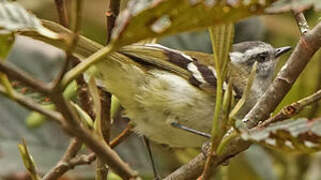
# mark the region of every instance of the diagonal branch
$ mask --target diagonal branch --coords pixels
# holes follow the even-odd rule
[[[1,63],[0,64],[0,71],[4,73],[13,80],[16,80],[30,87],[35,90],[40,92],[46,94],[50,93],[51,90],[49,85],[42,81],[30,76],[30,75],[23,71],[17,68],[12,67],[8,65],[8,61],[7,64]]]
[[[64,121],[63,118],[59,112],[58,114],[58,112],[43,108],[42,106],[31,99],[19,93],[13,91],[14,101],[23,106],[33,111],[39,112],[40,113],[44,115],[53,120],[54,120],[60,124]],[[10,98],[6,92],[5,88],[0,85],[0,94],[2,94]]]

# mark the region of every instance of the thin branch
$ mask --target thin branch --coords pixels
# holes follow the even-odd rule
[[[72,109],[68,103],[63,97],[60,93],[54,93],[51,98],[54,103],[56,104],[57,108],[63,115],[66,119],[66,125],[62,128],[69,134],[80,139],[89,148],[101,159],[113,169],[115,173],[116,173],[120,176],[125,179],[135,178],[138,174],[130,168],[125,162],[121,160],[117,153],[104,143],[101,142],[97,136],[92,133],[86,128],[81,126],[79,122],[81,122],[76,114]]]
[[[57,179],[67,172],[68,171],[80,165],[87,165],[96,160],[96,155],[95,153],[91,153],[87,155],[83,155],[76,157],[76,155],[79,149],[78,148],[80,144],[81,145],[80,141],[75,138],[75,139],[72,140],[65,153],[61,160],[57,163],[57,165],[48,172],[43,178],[43,180],[52,180]],[[113,148],[115,147],[124,141],[132,132],[131,130],[133,127],[132,125],[128,125],[119,135],[110,142],[110,147]]]
[[[282,69],[273,83],[260,100],[251,111],[247,114],[246,118],[247,126],[250,128],[254,127],[260,121],[265,119],[275,108],[280,102],[290,89],[296,79],[301,72],[314,54],[321,46],[321,22],[312,29],[312,30],[305,33],[301,38],[289,59],[287,63]],[[164,179],[167,180],[183,180],[194,179],[198,177],[202,172],[204,163],[206,158],[204,154],[200,154],[192,160],[187,164],[181,167]],[[239,138],[235,138],[225,147],[221,155],[217,156],[213,159],[212,167],[215,168],[219,165],[247,149],[251,144],[250,142],[247,142]]]
[[[72,12],[73,22],[74,22],[72,26],[73,29],[71,35],[70,33],[71,40],[69,45],[68,43],[66,50],[65,49],[66,58],[62,69],[57,76],[53,83],[54,88],[56,88],[58,87],[60,82],[67,71],[70,62],[75,61],[76,58],[72,55],[73,50],[75,49],[79,40],[79,36],[81,27],[82,19],[82,9],[83,4],[82,0],[78,0],[74,2],[75,6]],[[64,21],[60,21],[63,22],[64,24]]]
[[[106,44],[108,44],[109,43],[111,39],[112,29],[114,28],[116,19],[119,13],[120,8],[121,0],[108,0],[108,4],[107,9],[108,9],[106,13],[107,19],[107,39]]]
[[[82,144],[78,139],[74,138],[75,139],[72,139],[65,153],[61,159],[57,164],[55,167],[48,171],[48,172],[43,178],[43,180],[55,180],[62,176],[64,174],[69,170],[73,168],[77,165],[81,165],[83,161],[76,164],[75,163],[71,163],[72,158],[74,158],[77,154],[81,148]],[[87,165],[89,161],[85,161]]]
[[[39,104],[31,99],[19,93],[15,92],[13,93],[14,97],[14,101],[30,110],[35,111],[44,115],[60,124],[64,121],[63,118],[60,113],[59,113],[55,111],[49,110],[43,107]],[[10,98],[6,92],[5,88],[0,85],[0,93],[9,98]]]
[[[51,90],[49,85],[42,81],[31,76],[25,72],[17,68],[12,67],[8,65],[7,66],[8,62],[6,64],[2,63],[0,63],[0,71],[7,75],[11,80],[16,80],[24,84],[41,93],[47,94],[50,93]]]
[[[128,124],[126,128],[115,138],[110,142],[110,147],[113,148],[117,146],[117,145],[121,143],[130,136],[133,132],[132,130],[134,126],[130,124]]]
[[[72,169],[80,165],[86,165],[90,164],[97,158],[95,157],[93,152],[93,154],[87,155],[81,155],[72,159],[69,161],[61,161],[42,178],[44,180],[55,180],[57,179],[67,172],[67,171]]]
[[[309,31],[310,29],[308,24],[303,13],[304,12],[298,12],[294,10],[292,10],[293,13],[295,17],[297,23],[297,27],[298,26],[301,33],[301,35],[303,35]]]
[[[70,26],[69,25],[69,24],[66,8],[64,0],[55,0],[55,2],[57,10],[59,21],[59,23],[66,27]]]
[[[100,90],[100,94],[101,108],[102,106],[101,113],[101,130],[103,138],[108,145],[110,140],[111,122],[110,110],[111,106],[111,94],[102,90]]]
[[[286,119],[290,118],[294,116],[304,109],[304,107],[318,102],[321,98],[321,90],[320,90],[315,93],[296,102],[283,108],[282,109],[278,114],[273,117],[270,118],[262,123],[258,125],[258,128],[266,127],[267,125]]]

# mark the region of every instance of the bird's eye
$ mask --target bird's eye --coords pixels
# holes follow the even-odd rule
[[[266,61],[268,57],[268,53],[266,52],[261,52],[263,53],[259,53],[257,56],[257,60],[258,62],[262,62]]]

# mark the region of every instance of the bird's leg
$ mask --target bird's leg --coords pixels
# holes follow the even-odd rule
[[[211,137],[211,135],[207,133],[199,131],[195,129],[190,128],[176,122],[171,122],[170,124],[171,126],[185,131],[198,135],[205,137],[210,139]]]
[[[148,152],[148,155],[150,159],[151,163],[154,176],[154,180],[161,180],[161,179],[157,170],[155,161],[154,160],[152,153],[151,147],[149,141],[149,139],[145,136],[143,136],[143,140]]]

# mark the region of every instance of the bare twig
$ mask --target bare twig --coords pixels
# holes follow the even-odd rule
[[[8,61],[7,64],[1,63],[0,64],[0,71],[6,74],[12,80],[16,80],[26,85],[39,92],[46,94],[50,93],[50,86],[44,82],[31,76],[23,71],[17,68],[12,67],[8,65]]]
[[[108,0],[108,9],[106,13],[107,19],[107,39],[106,44],[108,44],[109,43],[111,39],[111,35],[113,27],[115,26],[115,22],[117,17],[118,16],[121,2],[121,0]]]
[[[111,118],[110,114],[111,102],[111,94],[102,90],[100,90],[101,105],[102,109],[101,114],[101,129],[102,135],[106,143],[109,144],[110,135],[111,125]]]
[[[258,128],[265,127],[270,124],[276,122],[292,117],[300,112],[304,107],[312,104],[313,103],[317,103],[321,98],[321,90],[320,90],[315,93],[296,102],[283,108],[282,109],[278,114],[270,118],[262,123],[258,125]]]
[[[130,136],[133,132],[132,133],[133,125],[129,124],[128,124],[126,128],[115,138],[110,142],[110,147],[113,148],[117,146],[117,145],[121,143]]]
[[[69,170],[70,170],[80,165],[87,165],[94,161],[97,158],[94,156],[94,152],[93,154],[87,155],[81,155],[72,159],[69,161],[61,161],[43,177],[43,180],[56,180]]]
[[[124,179],[128,179],[136,177],[137,173],[131,169],[126,163],[121,160],[117,153],[113,151],[110,147],[100,141],[98,137],[94,136],[89,130],[84,127],[80,126],[80,121],[77,116],[68,103],[63,97],[60,93],[54,93],[51,98],[52,98],[53,102],[57,105],[57,109],[62,113],[65,118],[66,123],[63,127],[66,132],[71,135],[78,138],[84,142],[87,146],[89,148],[94,152],[95,152],[97,156],[110,166],[114,171],[116,173]]]
[[[46,116],[51,119],[56,121],[57,123],[62,124],[63,120],[63,118],[60,113],[59,113],[55,111],[49,110],[43,107],[39,104],[31,99],[19,93],[15,92],[13,93],[14,97],[14,101],[27,108],[33,111],[39,112],[40,113]],[[9,98],[10,98],[6,92],[5,88],[0,85],[0,93]]]
[[[75,139],[72,139],[64,155],[60,161],[59,161],[55,167],[48,171],[48,172],[43,178],[43,180],[56,180],[69,170],[73,168],[77,165],[79,165],[83,164],[79,162],[75,164],[76,163],[71,163],[72,158],[74,158],[77,154],[81,147],[82,143],[78,139],[74,138]]]
[[[72,12],[73,21],[71,22],[74,22],[72,26],[72,33],[70,34],[71,40],[69,45],[68,43],[66,50],[65,49],[66,58],[62,69],[57,76],[53,83],[54,88],[56,88],[58,87],[61,80],[67,71],[68,69],[69,63],[73,61],[77,61],[74,59],[76,59],[72,54],[73,51],[77,45],[79,39],[79,35],[81,26],[82,18],[82,0],[78,0],[73,3],[75,7],[74,8]],[[62,23],[65,23],[66,20],[61,20]]]
[[[57,165],[48,172],[43,178],[43,180],[51,180],[56,179],[60,177],[68,171],[80,165],[85,165],[89,164],[96,159],[96,155],[95,153],[91,153],[87,155],[81,155],[77,157],[76,155],[78,151],[78,148],[80,144],[80,140],[79,142],[76,138],[72,140],[65,153],[61,160],[57,163]],[[110,142],[110,147],[113,148],[120,144],[125,139],[132,133],[131,129],[134,127],[132,125],[128,125],[117,137]]]
[[[299,11],[292,10],[293,13],[295,17],[297,23],[297,27],[298,26],[301,33],[301,35],[303,35],[309,31],[310,29],[308,24],[303,13],[304,12],[297,12]]]
[[[70,26],[69,25],[69,24],[66,8],[64,0],[55,0],[55,2],[58,14],[60,24],[61,24],[66,27]]]
[[[305,33],[301,38],[293,52],[290,57],[287,63],[282,69],[273,83],[260,100],[255,106],[247,115],[245,119],[248,127],[251,128],[255,126],[262,120],[266,119],[279,103],[288,92],[298,76],[302,71],[311,58],[314,54],[321,46],[321,22],[312,29],[312,30]],[[169,180],[173,180],[194,179],[198,177],[202,171],[205,160],[204,154],[200,154],[192,160],[187,164],[181,167],[164,179]],[[247,149],[251,144],[250,142],[247,142],[239,138],[236,138],[231,141],[223,151],[222,155],[216,156],[213,160],[212,167],[216,167],[230,158]]]

